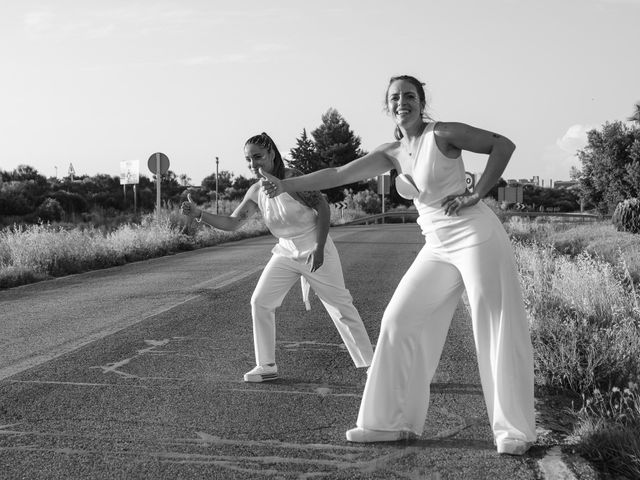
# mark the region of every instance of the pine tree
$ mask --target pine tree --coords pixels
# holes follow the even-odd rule
[[[354,134],[346,120],[342,117],[336,109],[330,108],[322,117],[322,124],[311,133],[315,141],[316,149],[324,168],[342,166],[363,155],[360,145],[361,141],[359,137]]]
[[[637,122],[636,123],[639,127],[640,125],[640,102],[637,102],[634,106],[635,110],[633,115],[628,118],[629,121]]]
[[[297,146],[291,149],[290,152],[291,160],[286,160],[289,167],[297,170],[304,174],[310,173],[319,169],[320,168],[320,158],[313,140],[309,138],[305,129],[304,128],[301,137],[296,140]]]
[[[366,154],[360,147],[360,138],[354,134],[347,122],[336,109],[330,108],[322,117],[322,124],[311,132],[311,139],[304,128],[300,138],[296,140],[297,146],[290,150],[291,160],[286,160],[289,167],[297,169],[304,174],[331,167],[338,167],[346,164]],[[323,191],[327,194],[330,202],[342,201],[344,197],[343,191],[348,188],[356,191],[368,188],[368,183],[358,183],[346,185]]]

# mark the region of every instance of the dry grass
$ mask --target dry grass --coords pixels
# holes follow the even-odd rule
[[[552,222],[528,221],[513,217],[505,226],[515,240],[515,252],[521,276],[525,301],[530,318],[535,358],[536,384],[556,389],[568,389],[582,397],[584,403],[577,414],[578,424],[571,441],[582,455],[597,464],[605,474],[621,478],[640,478],[640,396],[637,385],[640,369],[640,313],[638,292],[640,236],[618,232],[608,223],[562,225]]]
[[[41,224],[37,225],[16,225],[0,230],[0,288],[9,288],[39,281],[49,278],[119,265],[126,263],[165,255],[184,250],[190,250],[269,233],[260,215],[256,215],[235,232],[226,232],[192,222],[188,224],[187,219],[179,213],[177,206],[169,206],[161,210],[160,218],[156,219],[155,214],[144,216],[139,223],[127,223],[105,228],[84,225],[80,228],[72,228],[68,225]],[[352,210],[338,210],[332,207],[332,224],[344,223],[365,214]],[[218,205],[218,214],[230,215],[240,202],[220,201]],[[214,203],[201,206],[214,213],[217,207]]]

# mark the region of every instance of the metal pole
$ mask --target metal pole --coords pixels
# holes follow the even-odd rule
[[[161,175],[160,170],[160,154],[156,152],[156,222],[159,223],[160,215],[161,190],[160,192],[161,184],[160,179]]]
[[[219,159],[216,155],[216,213],[217,215],[219,211],[218,206],[218,190],[219,186],[218,171]]]

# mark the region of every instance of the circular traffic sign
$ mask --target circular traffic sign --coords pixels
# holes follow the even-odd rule
[[[167,173],[169,166],[169,159],[165,154],[160,152],[156,152],[149,157],[148,164],[148,168],[153,174],[157,174],[157,165],[159,159],[159,169],[161,175]]]

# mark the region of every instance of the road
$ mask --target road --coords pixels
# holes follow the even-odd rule
[[[430,409],[424,435],[411,443],[362,445],[346,443],[344,432],[354,426],[366,374],[362,369],[355,369],[320,301],[312,295],[312,311],[305,311],[298,286],[294,286],[278,313],[277,352],[280,380],[263,384],[244,384],[241,376],[254,365],[249,298],[275,240],[267,236],[7,290],[0,292],[0,478],[7,479],[429,479],[540,479],[545,447],[536,446],[524,457],[500,456],[495,452],[479,381],[470,324],[463,302],[458,307],[433,385]],[[336,227],[331,232],[342,258],[346,282],[375,344],[381,315],[401,276],[423,244],[416,224]]]

